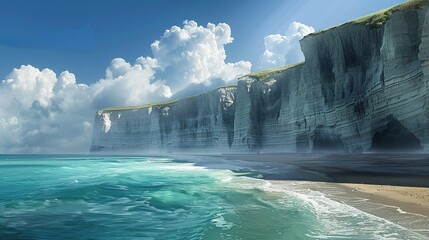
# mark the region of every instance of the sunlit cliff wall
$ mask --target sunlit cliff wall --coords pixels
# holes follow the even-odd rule
[[[352,22],[306,37],[301,42],[301,47],[306,59],[304,63],[263,75],[251,74],[240,79],[236,87],[221,88],[198,96],[149,107],[100,110],[96,113],[91,151],[186,152],[311,152],[338,151],[344,152],[363,151],[429,151],[429,104],[428,100],[429,74],[429,16],[427,7],[394,12],[388,20],[377,26]]]

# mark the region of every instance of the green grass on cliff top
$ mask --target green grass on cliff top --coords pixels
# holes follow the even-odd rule
[[[145,108],[153,107],[158,106],[163,106],[171,104],[177,101],[175,100],[171,100],[173,101],[168,101],[164,102],[147,104],[142,105],[128,106],[118,106],[108,107],[101,110],[104,111],[114,111],[125,110],[129,110]]]
[[[332,29],[340,27],[349,24],[360,24],[377,28],[381,27],[391,16],[394,12],[403,11],[408,11],[424,9],[424,7],[429,6],[429,0],[409,0],[403,3],[384,10],[379,11],[374,13],[330,28],[313,33],[312,33],[307,36],[314,36]],[[254,79],[258,81],[264,81],[268,80],[271,76],[275,74],[304,64],[304,62],[300,62],[302,63],[292,64],[276,68],[268,69],[263,71],[251,73],[246,75],[242,77],[249,77]],[[110,111],[129,110],[145,108],[168,105],[176,102],[178,100],[173,100],[165,102],[158,103],[154,103],[142,105],[130,106],[121,106],[104,108],[102,111]],[[236,86],[226,86],[220,88],[234,87]],[[194,96],[187,98],[193,98]]]
[[[424,9],[424,7],[429,6],[429,1],[427,0],[407,0],[409,1],[403,3],[384,10],[356,19],[352,21],[351,22],[351,23],[368,25],[374,27],[381,27],[383,23],[387,21],[391,16],[394,12],[400,11],[404,11],[419,10]]]
[[[381,27],[387,20],[389,20],[392,14],[399,11],[406,11],[419,10],[423,9],[429,5],[429,0],[408,0],[408,1],[390,8],[382,10],[360,18],[338,25],[330,28],[309,34],[309,36],[314,36],[332,29],[340,27],[349,24],[359,24],[372,27],[377,28]]]
[[[268,80],[271,76],[275,74],[304,64],[304,62],[299,62],[301,63],[292,64],[275,68],[273,68],[261,71],[248,74],[241,78],[248,77],[252,78],[258,81],[264,81]]]
[[[353,20],[334,27],[310,34],[308,36],[316,35],[327,31],[336,28],[343,26],[347,24],[360,24],[364,25],[378,28],[382,26],[391,16],[394,12],[401,11],[407,11],[423,9],[425,7],[429,6],[429,0],[411,0],[384,10],[379,11],[366,16]],[[258,72],[251,73],[244,76],[245,77],[250,77],[258,81],[265,81],[269,79],[272,75],[286,70],[300,65],[304,64],[304,62],[300,62],[302,63],[292,64],[276,68],[269,69]]]
[[[102,111],[117,111],[130,110],[146,108],[155,107],[167,106],[176,102],[180,100],[193,98],[198,96],[200,95],[195,95],[197,96],[192,96],[177,100],[173,100],[164,102],[153,103],[141,105],[127,106],[118,106],[108,107],[101,110]],[[216,89],[215,90],[226,88],[228,88],[237,87],[234,85],[230,85],[226,86],[223,86]]]

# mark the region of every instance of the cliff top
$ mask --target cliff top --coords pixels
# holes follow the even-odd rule
[[[262,71],[256,72],[251,73],[244,76],[241,78],[248,77],[252,78],[258,81],[264,81],[268,80],[271,76],[277,73],[279,73],[288,69],[290,69],[304,64],[304,62],[299,62],[301,63],[291,64],[275,68],[267,69]]]
[[[429,6],[429,0],[410,0],[398,5],[364,16],[350,21],[333,27],[312,33],[306,36],[314,36],[332,29],[341,27],[345,25],[352,24],[359,24],[372,27],[377,28],[381,27],[387,20],[389,20],[392,14],[399,11],[405,11],[420,10],[425,8]]]
[[[310,34],[307,36],[313,36],[328,31],[332,29],[341,27],[348,24],[360,24],[373,27],[381,27],[391,16],[394,12],[403,11],[417,10],[422,9],[429,6],[429,0],[408,0],[408,1],[390,8],[379,11],[371,14],[336,26],[316,32]],[[303,62],[300,63],[292,64],[275,68],[265,70],[248,74],[242,77],[249,77],[254,79],[258,81],[265,81],[269,79],[272,75],[303,64],[305,63]]]
[[[169,101],[156,103],[153,103],[141,105],[129,106],[118,106],[108,107],[101,110],[103,111],[113,111],[128,110],[139,109],[143,108],[147,108],[151,107],[168,105],[173,103],[177,101],[178,100],[173,100]]]
[[[101,110],[102,112],[105,111],[117,111],[130,110],[146,108],[155,107],[159,107],[169,105],[174,103],[180,100],[193,98],[201,95],[206,93],[204,93],[194,96],[190,96],[185,98],[174,100],[167,101],[163,102],[153,103],[140,105],[128,106],[114,106],[105,108]],[[227,85],[229,86],[225,86],[219,87],[211,91],[215,91],[220,89],[237,87],[235,86]]]
[[[390,18],[393,13],[400,11],[409,11],[423,9],[426,7],[429,7],[429,0],[409,0],[401,4],[374,13],[351,21],[326,29],[316,32],[310,34],[305,37],[310,36],[314,36],[324,32],[350,24],[359,24],[379,28]],[[281,72],[304,64],[304,62],[293,64],[265,70],[248,74],[240,78],[249,77],[254,79],[258,81],[265,81],[269,79],[273,75]],[[170,101],[132,106],[120,106],[108,107],[101,110],[102,111],[112,111],[129,110],[145,108],[168,105],[176,102],[178,100],[172,100]],[[225,86],[217,89],[223,88],[234,87],[235,86]],[[190,99],[197,96],[191,96]]]

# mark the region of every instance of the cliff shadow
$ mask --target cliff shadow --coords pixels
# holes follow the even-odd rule
[[[407,154],[402,154],[261,154],[245,155],[240,154],[199,156],[189,161],[197,165],[211,169],[225,169],[230,170],[243,176],[268,180],[283,180],[304,181],[323,182],[350,183],[420,187],[429,187],[429,154]]]

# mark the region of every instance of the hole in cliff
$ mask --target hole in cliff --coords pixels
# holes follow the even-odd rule
[[[371,151],[399,151],[403,152],[412,151],[418,151],[423,150],[419,139],[415,135],[399,122],[395,117],[389,116],[385,125],[377,130],[374,134],[372,142]]]
[[[314,132],[313,147],[313,152],[344,152],[344,145],[340,135],[335,134],[335,132],[331,129],[322,125],[320,125],[315,128]]]

